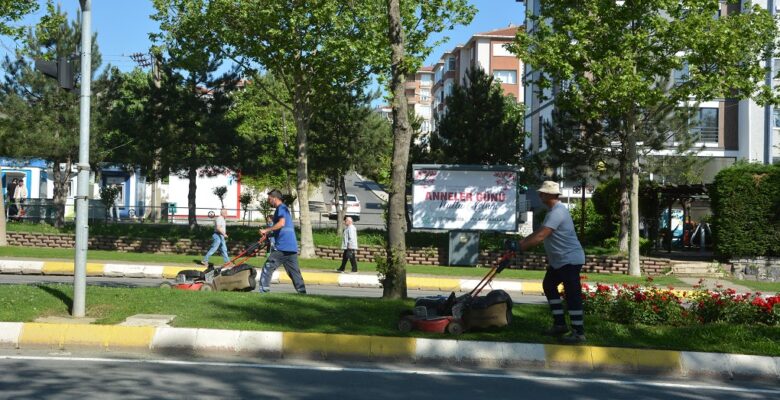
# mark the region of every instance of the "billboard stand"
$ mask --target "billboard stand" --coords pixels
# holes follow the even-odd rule
[[[479,231],[449,231],[449,246],[448,265],[453,266],[474,266],[478,264],[480,235]]]

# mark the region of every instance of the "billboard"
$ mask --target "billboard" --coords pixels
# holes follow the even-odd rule
[[[415,164],[412,173],[412,227],[419,229],[509,231],[517,231],[517,171],[512,167],[502,166]]]

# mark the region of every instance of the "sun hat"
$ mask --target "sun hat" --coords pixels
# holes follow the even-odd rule
[[[561,194],[558,183],[553,181],[544,181],[541,186],[538,190],[538,192],[543,193],[556,195],[560,195]]]

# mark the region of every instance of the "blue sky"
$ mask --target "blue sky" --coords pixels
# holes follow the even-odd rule
[[[104,66],[110,63],[124,70],[130,70],[136,65],[128,56],[136,52],[147,52],[151,44],[148,34],[157,30],[158,25],[148,17],[154,12],[151,1],[145,0],[92,0],[93,16],[93,30],[98,34],[98,45],[103,56]],[[469,0],[479,10],[471,24],[465,27],[461,26],[440,36],[448,36],[451,40],[435,48],[424,64],[429,65],[437,61],[442,53],[451,49],[458,44],[464,44],[471,35],[482,32],[505,27],[512,23],[519,26],[524,20],[524,5],[513,0]],[[71,19],[79,12],[79,0],[58,0]],[[45,0],[39,0],[41,7],[38,12],[26,18],[25,23],[35,23],[45,12]],[[14,48],[14,42],[8,38],[0,38],[0,53],[6,53]]]

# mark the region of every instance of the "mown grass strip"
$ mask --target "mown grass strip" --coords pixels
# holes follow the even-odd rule
[[[398,314],[414,305],[412,301],[285,294],[258,295],[254,293],[212,292],[192,292],[151,288],[110,288],[89,286],[87,290],[87,316],[97,318],[99,324],[117,324],[134,314],[172,314],[177,316],[173,323],[176,327],[339,334],[396,337],[453,338],[449,335],[417,332],[402,334],[397,329]],[[612,347],[735,353],[780,356],[780,327],[715,324],[675,327],[671,326],[622,325],[594,316],[586,316],[586,327],[589,345]],[[72,285],[0,285],[0,321],[13,322],[30,322],[40,316],[67,316],[72,299]],[[535,305],[516,305],[513,310],[513,322],[508,328],[486,332],[467,332],[458,339],[471,340],[555,344],[554,339],[542,335],[541,331],[551,324],[548,307]]]

